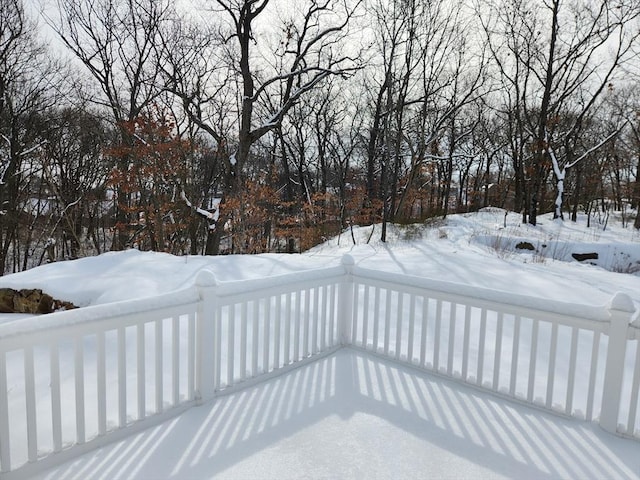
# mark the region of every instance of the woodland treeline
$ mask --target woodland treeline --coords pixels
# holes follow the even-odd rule
[[[15,272],[46,262],[130,248],[188,254],[291,252],[304,250],[354,225],[382,224],[375,234],[385,241],[388,222],[407,223],[495,206],[523,213],[522,221],[535,225],[540,214],[551,212],[568,222],[585,212],[637,209],[640,198],[640,57],[640,0],[543,0],[198,0],[179,2],[168,0],[2,0],[0,10],[0,272]]]

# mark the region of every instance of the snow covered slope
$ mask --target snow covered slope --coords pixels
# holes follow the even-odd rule
[[[354,228],[302,254],[270,254],[247,256],[238,255],[211,257],[192,256],[178,257],[162,253],[136,251],[112,252],[95,257],[56,263],[0,278],[0,287],[41,288],[56,297],[84,306],[156,295],[179,289],[192,283],[200,269],[212,270],[219,281],[264,277],[338,265],[343,254],[350,253],[360,266],[391,272],[403,273],[470,285],[477,285],[502,291],[592,305],[604,305],[618,291],[628,293],[640,307],[640,234],[630,226],[625,228],[614,216],[605,224],[594,220],[589,228],[584,217],[576,223],[555,221],[548,215],[542,217],[537,227],[520,224],[520,215],[493,208],[488,208],[476,213],[449,216],[446,220],[435,220],[424,225],[390,226],[387,243],[380,242],[380,225]],[[571,257],[571,253],[598,253],[598,260],[581,263]],[[528,241],[536,250],[517,249],[516,244]]]

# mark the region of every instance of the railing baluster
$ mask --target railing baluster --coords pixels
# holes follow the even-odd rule
[[[74,371],[75,375],[75,389],[76,411],[76,441],[79,445],[85,443],[85,406],[84,395],[85,391],[84,380],[84,358],[83,337],[76,337],[74,348],[75,353],[74,357],[75,363]]]
[[[172,318],[172,388],[173,386],[172,395],[172,401],[174,406],[178,405],[180,400],[180,356],[179,339],[180,341],[179,319],[178,315]]]
[[[534,319],[533,318],[531,341],[530,359],[529,366],[529,373],[527,395],[527,402],[532,403],[533,399],[535,383],[536,362],[537,358],[537,349],[539,329],[539,321]]]
[[[462,369],[461,376],[463,380],[467,382],[469,357],[470,335],[471,306],[464,304],[465,315],[464,322],[463,346]]]
[[[193,401],[195,397],[195,374],[196,370],[195,365],[196,347],[195,332],[196,328],[195,317],[195,313],[189,313],[187,330],[187,390],[188,388],[187,395],[189,401]]]
[[[23,362],[24,367],[25,385],[26,409],[27,442],[28,448],[28,458],[31,463],[37,460],[37,429],[35,381],[34,358],[34,351],[32,346],[28,346],[23,350],[24,356]]]
[[[270,331],[271,309],[271,303],[270,298],[266,297],[264,299],[264,319],[263,323],[264,325],[263,348],[263,367],[262,371],[266,373],[270,371],[269,367],[270,351]]]
[[[364,296],[362,312],[362,346],[365,350],[367,348],[367,344],[369,315],[369,291],[370,289],[368,285],[364,285]]]
[[[248,302],[244,300],[241,305],[240,322],[240,379],[244,380],[247,376],[247,358],[248,354],[247,349],[248,338],[247,329],[247,318]]]
[[[309,340],[310,318],[310,304],[311,302],[310,289],[305,289],[304,313],[303,316],[303,357],[305,358],[309,356]]]
[[[385,317],[384,344],[384,354],[389,356],[390,340],[390,329],[391,317],[390,319],[391,311],[391,291],[388,287],[386,290]]]
[[[222,385],[222,311],[222,306],[218,303],[215,307],[214,324],[214,369],[213,367],[214,375],[214,379],[213,384],[215,392],[220,389]]]
[[[403,314],[404,304],[403,306],[404,298],[404,293],[398,290],[397,293],[397,304],[396,327],[396,334],[395,357],[398,360],[401,356],[402,344],[401,346],[402,334]]]
[[[127,421],[126,390],[127,386],[126,373],[126,347],[125,332],[124,327],[117,328],[117,349],[118,393],[119,393],[118,397],[119,427],[122,428],[126,426]]]
[[[254,299],[253,302],[252,329],[252,376],[258,375],[258,367],[259,327],[259,319],[260,303],[261,303],[259,299]]]
[[[301,314],[301,297],[302,291],[298,290],[296,293],[296,298],[294,314],[294,337],[293,344],[294,352],[293,361],[295,362],[299,360],[300,358],[299,348],[300,344],[300,325],[302,321]]]
[[[429,297],[423,296],[422,320],[422,324],[420,352],[420,365],[424,367],[426,366],[426,356],[427,342],[428,324],[429,302]]]
[[[275,314],[274,323],[274,353],[273,351],[274,359],[274,369],[280,368],[280,361],[281,339],[281,324],[282,318],[281,309],[282,299],[282,295],[276,295]]]
[[[454,353],[455,342],[456,322],[457,304],[451,301],[450,306],[448,344],[448,349],[447,370],[447,374],[451,377],[453,373]]]
[[[160,414],[163,410],[163,320],[156,320],[155,323],[155,395],[155,412]]]
[[[577,329],[574,327],[571,331],[571,341],[570,360],[568,378],[567,392],[566,396],[565,413],[571,415],[573,407],[573,397],[574,391],[577,355],[578,333]]]
[[[146,414],[146,377],[145,346],[145,323],[139,323],[136,327],[137,372],[137,404],[138,418],[139,420],[145,418]]]
[[[360,300],[360,286],[362,285],[366,290],[366,285],[360,284],[354,280],[353,291],[353,299],[351,307],[351,336],[350,341],[352,345],[356,345],[357,343],[358,319],[361,312],[359,300]]]
[[[591,356],[591,362],[589,374],[589,381],[587,399],[586,415],[586,420],[591,421],[593,420],[593,408],[596,378],[597,372],[598,358],[600,339],[600,332],[593,332]]]
[[[504,320],[502,312],[498,312],[496,330],[495,353],[494,357],[492,389],[498,392],[499,388],[499,383],[501,364],[502,347],[503,325]]]
[[[312,342],[311,351],[313,354],[317,353],[319,349],[318,342],[318,336],[319,316],[320,308],[319,310],[320,294],[320,287],[313,288],[313,305],[312,338]]]
[[[434,350],[433,367],[434,371],[438,372],[439,368],[440,347],[441,335],[441,328],[442,306],[442,302],[439,298],[436,301],[436,316],[435,321],[434,344]]]
[[[329,284],[330,291],[329,298],[330,302],[329,309],[329,344],[333,346],[338,344],[338,337],[335,330],[336,330],[336,300],[338,288],[333,282],[330,286]]]
[[[552,405],[553,394],[555,379],[555,367],[557,352],[558,324],[554,322],[552,325],[552,331],[550,349],[547,382],[547,389],[545,405],[547,409],[551,409]]]
[[[227,374],[226,385],[230,386],[234,384],[235,353],[235,318],[236,304],[230,304],[227,308],[227,323],[228,327],[227,332],[227,369],[226,376]]]
[[[99,435],[105,435],[107,430],[106,409],[106,360],[105,337],[105,331],[100,331],[97,335],[97,392],[98,414],[98,431]]]
[[[517,374],[518,366],[519,351],[520,339],[520,332],[521,316],[514,316],[514,330],[512,348],[511,371],[509,387],[509,391],[510,395],[515,397],[516,393]]]
[[[0,472],[7,472],[11,470],[10,441],[9,417],[8,412],[8,395],[7,380],[6,357],[6,352],[0,349]]]
[[[481,312],[480,328],[479,337],[478,362],[477,365],[477,384],[481,386],[483,385],[484,373],[484,360],[485,352],[486,332],[487,310],[482,307]]]
[[[50,347],[50,370],[51,392],[52,427],[53,452],[59,452],[62,450],[61,402],[60,377],[60,365],[59,344],[55,340]]]
[[[415,323],[415,307],[416,297],[413,293],[410,296],[409,329],[408,334],[408,341],[407,358],[408,362],[413,363],[413,349],[414,345]]]
[[[290,352],[291,332],[291,318],[292,320],[291,309],[292,305],[291,298],[294,293],[290,292],[286,294],[285,309],[285,323],[284,346],[284,364],[287,365],[291,362]]]
[[[380,305],[380,288],[377,286],[375,286],[374,299],[373,324],[373,351],[378,352],[379,333],[380,311],[379,313]]]
[[[640,393],[640,339],[636,343],[636,350],[635,363],[636,367],[634,371],[631,389],[630,407],[626,431],[627,435],[634,435],[635,431],[635,424],[637,413],[638,400]]]

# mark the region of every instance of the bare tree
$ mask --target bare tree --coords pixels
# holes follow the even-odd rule
[[[90,251],[101,252],[97,229],[98,218],[96,207],[102,204],[111,163],[104,158],[103,149],[108,144],[110,132],[100,120],[86,109],[77,107],[56,110],[51,112],[46,119],[48,126],[42,151],[42,176],[50,193],[51,211],[49,217],[50,228],[47,237],[55,239],[58,249],[57,259],[85,257]],[[91,247],[85,248],[85,237],[89,239]]]
[[[530,169],[531,158],[530,145],[532,132],[527,128],[525,116],[525,101],[530,82],[531,71],[527,63],[521,60],[532,54],[542,30],[536,9],[532,9],[530,3],[524,0],[515,0],[511,2],[496,1],[491,3],[479,2],[476,8],[482,27],[487,40],[486,44],[491,55],[493,76],[496,85],[494,97],[489,104],[505,127],[507,144],[502,153],[510,160],[513,171],[513,210],[523,213],[523,223],[527,223],[529,206],[529,185],[527,173]]]
[[[372,101],[372,117],[367,150],[367,183],[369,191],[373,191],[373,171],[380,170],[380,195],[383,201],[382,241],[386,240],[386,225],[404,208],[415,180],[427,162],[433,162],[441,166],[441,161],[452,160],[444,166],[449,168],[441,183],[444,188],[441,203],[445,206],[453,174],[452,155],[444,156],[439,153],[443,131],[452,125],[462,109],[483,95],[483,48],[469,40],[471,26],[462,11],[462,2],[428,1],[417,0],[405,1],[397,0],[392,2],[378,1],[374,8],[378,56],[378,74],[374,76],[378,81]],[[454,143],[448,142],[453,150]]]
[[[639,37],[640,33],[633,24],[640,15],[640,5],[626,2],[612,2],[586,11],[582,6],[578,6],[579,10],[570,12],[573,18],[578,17],[577,24],[570,33],[572,41],[566,49],[558,48],[558,60],[562,62],[555,68],[549,65],[546,78],[554,85],[560,85],[560,91],[555,94],[556,115],[561,116],[567,112],[572,120],[568,128],[562,129],[562,122],[548,122],[544,128],[544,145],[551,162],[556,181],[556,195],[554,217],[563,218],[562,207],[566,172],[616,136],[623,126],[617,126],[603,138],[581,150],[579,138],[584,134],[590,116],[597,107],[601,96],[607,87],[611,87],[616,72]],[[543,129],[539,119],[538,128],[538,140]],[[608,60],[599,60],[596,56],[607,54]],[[552,10],[554,19],[559,13],[557,7]],[[604,51],[610,40],[614,42],[613,46]],[[553,57],[550,44],[549,58]],[[552,24],[558,24],[555,19]]]
[[[42,115],[57,101],[54,95],[58,80],[59,67],[47,55],[46,50],[35,36],[35,24],[26,17],[21,0],[10,0],[0,3],[0,274],[4,273],[10,262],[13,272],[28,265],[29,247],[35,225],[35,216],[26,211],[30,195],[40,188],[39,181],[41,174],[37,161],[39,148],[43,145],[41,133],[48,127],[42,122]]]
[[[355,6],[344,0],[305,1],[294,10],[286,10],[270,32],[260,27],[260,20],[269,14],[274,18],[268,7],[278,3],[267,0],[214,0],[213,13],[224,14],[229,26],[218,31],[224,42],[213,40],[206,42],[215,58],[225,57],[229,62],[225,75],[212,75],[214,66],[204,64],[204,71],[186,73],[194,66],[175,61],[176,56],[171,47],[165,49],[167,56],[175,59],[167,63],[170,67],[166,72],[169,88],[182,98],[186,111],[200,127],[214,138],[220,150],[229,152],[225,160],[229,175],[225,195],[234,194],[240,197],[241,213],[243,206],[242,192],[243,172],[250,155],[251,147],[268,133],[277,131],[286,115],[302,97],[330,76],[347,76],[358,67],[356,59],[342,48],[342,41],[347,32],[347,27],[360,2],[355,2]],[[236,93],[239,105],[236,114],[237,135],[231,137],[223,125],[216,124],[207,113],[207,109],[217,96],[213,92],[227,92],[230,73],[237,75],[238,83]],[[277,36],[279,41],[274,50],[269,43],[269,37]],[[206,84],[189,80],[195,74],[195,78],[211,81]],[[241,233],[237,248],[243,250],[243,242]],[[268,51],[272,51],[270,63]]]
[[[529,223],[536,225],[542,187],[550,171],[555,175],[558,194],[555,201],[555,215],[561,218],[563,185],[566,171],[586,156],[586,152],[576,152],[573,148],[584,127],[585,121],[636,41],[638,33],[633,26],[640,13],[637,2],[618,1],[604,2],[579,1],[566,4],[558,0],[546,2],[500,2],[486,14],[500,23],[494,28],[488,26],[491,22],[485,20],[485,31],[497,34],[491,36],[494,55],[502,75],[513,86],[516,122],[522,122],[530,137],[531,164],[528,185],[529,201],[526,209]],[[508,60],[500,52],[501,46],[506,46],[513,59]],[[555,128],[563,124],[559,119],[572,118],[572,122],[563,129]],[[606,136],[598,145],[603,145],[610,136]]]
[[[354,103],[354,98],[341,82],[330,80],[312,92],[288,113],[283,125],[284,133],[282,137],[286,150],[286,159],[292,164],[283,169],[287,173],[284,179],[286,189],[297,192],[297,202],[300,207],[305,204],[312,210],[317,210],[314,218],[322,223],[322,235],[339,232],[339,227],[346,227],[344,212],[347,200],[347,177],[350,173],[359,132],[355,127],[360,119],[350,108]],[[324,222],[337,223],[335,218],[339,218],[339,225],[325,226]],[[339,209],[339,215],[332,210]]]
[[[120,130],[120,141],[131,146],[132,140],[124,125],[139,117],[157,98],[162,91],[159,80],[160,67],[156,54],[156,45],[160,43],[160,29],[172,16],[171,2],[167,0],[133,0],[125,2],[114,2],[110,0],[57,0],[59,16],[45,18],[69,49],[87,70],[95,83],[97,90],[92,100],[109,113],[109,118]],[[129,246],[129,216],[126,211],[128,196],[116,186],[116,210],[115,221],[119,232],[114,236],[112,248],[118,250]],[[130,158],[119,158],[118,168],[122,171],[128,170]]]

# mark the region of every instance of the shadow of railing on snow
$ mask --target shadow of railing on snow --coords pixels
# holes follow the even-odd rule
[[[343,476],[337,469],[349,464],[360,473],[400,477],[416,468],[436,470],[444,468],[433,455],[435,449],[502,475],[524,478],[632,478],[639,465],[625,465],[623,456],[606,446],[620,441],[620,448],[631,450],[636,444],[609,435],[584,422],[559,417],[528,406],[516,404],[450,380],[427,374],[357,350],[343,349],[332,355],[264,383],[217,399],[130,439],[95,452],[49,473],[47,478],[132,478],[142,474],[162,478],[212,477],[225,472],[232,475],[258,467],[262,478],[284,473],[292,477],[314,475],[314,471],[291,471],[290,466],[320,468],[317,473],[322,474],[327,462],[332,464],[331,476]],[[391,435],[406,435],[405,440],[419,443],[425,456],[416,456],[413,450],[401,451],[403,443],[348,435],[350,427],[377,425]],[[331,459],[321,457],[328,449],[333,453]],[[260,463],[268,454],[271,461]],[[366,455],[357,455],[366,447]]]

